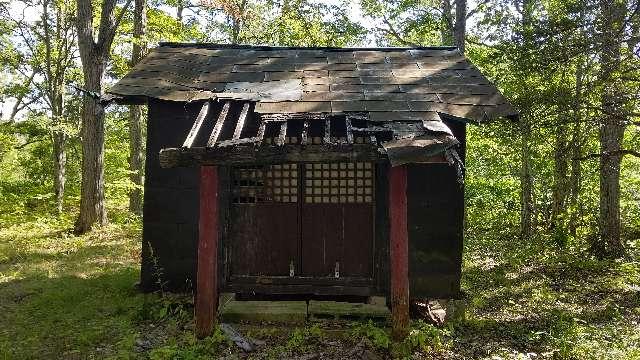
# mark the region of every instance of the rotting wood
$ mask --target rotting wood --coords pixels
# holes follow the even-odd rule
[[[353,138],[353,133],[351,119],[348,117],[345,118],[346,131],[347,143],[349,144],[353,144],[354,139]]]
[[[198,338],[203,338],[212,334],[216,321],[216,312],[218,300],[217,263],[218,257],[218,172],[216,166],[201,166],[200,171],[200,191],[199,232],[197,260],[197,274],[195,302],[195,333]]]
[[[309,121],[307,120],[305,120],[303,124],[303,128],[301,134],[301,144],[303,145],[307,145],[308,141],[308,135],[309,125]]]
[[[256,136],[257,137],[252,137],[236,139],[227,140],[218,142],[216,145],[218,147],[225,147],[237,145],[251,144],[259,142],[259,138]]]
[[[219,115],[216,123],[214,127],[207,143],[207,147],[213,147],[215,144],[219,136],[229,111],[231,103],[230,101],[225,102]]]
[[[254,344],[246,338],[240,334],[237,330],[230,325],[225,323],[220,324],[221,329],[231,341],[232,341],[239,347],[246,352],[250,352],[256,349]]]
[[[331,144],[331,122],[329,118],[325,119],[324,138],[324,143],[329,144]]]
[[[277,140],[277,145],[279,145],[281,146],[285,144],[287,128],[287,121],[283,121],[280,127],[280,131]]]
[[[204,121],[209,113],[211,103],[212,102],[208,101],[203,104],[201,109],[188,135],[183,144],[183,147],[190,148],[195,140]]]
[[[247,115],[249,110],[250,104],[249,102],[245,102],[242,109],[237,122],[233,137],[233,140],[237,140],[239,139],[242,132]]]
[[[264,136],[266,128],[266,123],[263,121],[261,121],[259,127],[256,137],[256,142],[257,144],[261,144],[264,138]]]
[[[262,121],[268,121],[266,122],[275,121],[298,120],[323,120],[328,118],[331,114],[321,113],[284,113],[280,114],[262,114],[261,117]]]
[[[369,144],[337,145],[326,144],[301,146],[294,144],[287,144],[280,146],[257,146],[250,144],[248,145],[229,146],[222,148],[206,148],[202,147],[186,149],[176,148],[168,148],[161,150],[159,157],[161,167],[166,168],[189,166],[198,164],[207,165],[241,165],[292,162],[368,161],[384,161],[388,159],[385,155],[379,152],[376,146]]]
[[[362,128],[356,127],[352,127],[352,131],[355,132],[371,133],[378,132],[390,132],[394,131],[390,128],[383,127],[377,126],[372,126],[370,127]]]

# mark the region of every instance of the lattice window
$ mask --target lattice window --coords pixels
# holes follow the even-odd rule
[[[265,185],[266,201],[281,202],[297,202],[298,198],[298,164],[278,164],[267,166],[265,173]]]
[[[254,167],[241,167],[233,169],[232,180],[233,190],[232,188],[233,203],[250,203],[273,202],[297,202],[298,198],[298,171],[297,164],[280,164]]]
[[[234,168],[232,176],[232,197],[233,203],[254,203],[264,201],[265,198],[264,179],[263,167],[244,167],[242,168]]]
[[[348,163],[311,163],[305,164],[305,186],[304,195],[305,203],[373,203],[374,175],[374,167],[372,163],[368,162],[350,162]]]

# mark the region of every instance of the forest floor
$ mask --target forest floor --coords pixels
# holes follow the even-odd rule
[[[117,225],[110,225],[84,236],[74,236],[69,233],[70,220],[45,218],[0,222],[0,359],[149,359],[250,358],[293,358],[316,359],[390,358],[388,330],[365,322],[316,322],[303,327],[261,326],[237,326],[241,332],[257,340],[259,351],[246,355],[219,332],[201,342],[193,338],[192,303],[188,295],[139,294],[134,285],[138,280],[140,256],[140,224],[134,220]],[[640,241],[636,241],[629,257],[619,261],[600,261],[568,253],[526,252],[520,244],[485,240],[466,247],[463,288],[468,298],[467,319],[445,328],[436,328],[419,321],[413,323],[413,330],[407,343],[392,347],[394,354],[412,358],[439,359],[483,358],[546,359],[640,359]]]

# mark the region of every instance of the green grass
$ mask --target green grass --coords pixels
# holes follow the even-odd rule
[[[640,264],[637,249],[632,247],[630,257],[619,261],[598,261],[571,250],[560,252],[520,247],[492,239],[473,239],[465,255],[463,287],[468,297],[468,312],[465,320],[442,330],[416,321],[409,339],[393,353],[386,329],[381,329],[370,323],[315,323],[303,328],[290,328],[273,326],[239,327],[246,335],[267,341],[252,358],[276,358],[322,352],[326,358],[341,357],[363,347],[386,356],[392,353],[416,358],[595,359],[640,359]],[[104,359],[202,359],[239,353],[219,332],[207,339],[199,341],[193,337],[192,301],[188,295],[175,295],[141,294],[134,288],[139,276],[140,248],[140,226],[138,220],[123,218],[124,223],[110,225],[83,236],[73,236],[68,231],[72,226],[70,218],[32,217],[0,219],[0,359]]]

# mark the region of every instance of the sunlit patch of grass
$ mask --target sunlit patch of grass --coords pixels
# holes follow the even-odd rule
[[[0,320],[0,358],[34,358],[84,357],[88,354],[99,354],[108,347],[100,347],[102,343],[112,344],[135,333],[132,320],[144,298],[133,286],[139,277],[139,260],[136,256],[139,251],[139,225],[110,225],[83,236],[74,236],[68,230],[71,226],[71,220],[63,217],[59,219],[44,218],[26,222],[16,222],[0,228]]]
[[[522,258],[514,261],[515,254],[504,256],[498,253],[492,261],[472,253],[466,256],[463,286],[469,297],[469,308],[468,321],[457,329],[457,351],[470,357],[487,358],[491,357],[520,359],[537,358],[584,359],[640,359],[640,311],[635,311],[640,304],[639,269],[635,254],[624,260],[604,261],[592,259],[583,252],[567,250],[550,256],[523,252],[518,255]],[[555,251],[551,248],[545,252]]]

